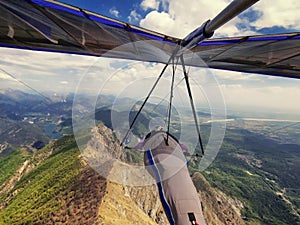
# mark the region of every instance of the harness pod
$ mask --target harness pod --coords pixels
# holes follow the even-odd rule
[[[157,182],[160,198],[165,212],[171,225],[182,225],[195,224],[206,225],[203,215],[199,198],[196,190],[190,176],[187,166],[187,162],[179,143],[174,137],[169,136],[168,143],[166,142],[167,134],[165,131],[156,131],[149,134],[146,138],[144,144],[145,153],[144,154],[144,162],[147,170]]]

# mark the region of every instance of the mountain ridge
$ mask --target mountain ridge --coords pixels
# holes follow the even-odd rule
[[[30,158],[26,166],[36,165],[23,174],[19,182],[17,182],[13,188],[0,196],[3,207],[0,213],[0,224],[114,224],[117,222],[122,222],[122,224],[168,224],[161,206],[156,185],[141,187],[129,186],[112,182],[103,178],[92,169],[89,166],[78,150],[75,140],[72,136],[67,136],[52,143]],[[222,218],[223,214],[213,214],[209,219],[209,224],[219,225],[225,223],[219,221],[232,221],[226,224],[243,224],[239,214],[232,210],[234,216]],[[113,133],[103,125],[98,126],[98,133],[105,136],[104,141],[113,140]],[[118,164],[112,166],[110,172],[119,171]],[[204,213],[207,214],[206,209],[212,209],[204,205]],[[234,222],[238,216],[241,223]],[[216,201],[216,199],[212,200],[210,197],[208,201]],[[110,147],[115,143],[110,142]],[[209,187],[207,182],[205,187]],[[204,180],[203,176],[200,180]]]

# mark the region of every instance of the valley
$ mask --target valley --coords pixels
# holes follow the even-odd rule
[[[99,208],[108,211],[117,206],[111,202],[118,204],[132,204],[131,200],[117,201],[117,196],[106,195],[106,190],[119,189],[118,193],[136,193],[135,189],[129,189],[109,183],[89,167],[78,151],[77,145],[72,134],[72,95],[56,97],[47,102],[39,96],[16,91],[10,90],[0,94],[1,115],[0,120],[0,219],[0,224],[32,224],[37,221],[44,224],[54,223],[63,224],[67,221],[77,224],[95,224],[102,220],[108,221],[112,220],[119,221],[120,215],[99,214]],[[231,213],[217,207],[221,197],[212,196],[220,191],[220,195],[229,196],[222,200],[222,205],[227,203],[233,207],[230,211],[237,211],[241,216],[243,222],[230,222],[225,224],[269,225],[273,224],[280,225],[300,224],[300,188],[299,184],[300,176],[300,145],[299,141],[300,125],[297,119],[281,119],[271,117],[253,118],[239,114],[239,116],[229,115],[226,121],[226,130],[224,140],[217,156],[213,163],[198,176],[195,182],[206,183],[203,179],[207,180],[212,189],[207,190],[203,186],[199,187],[201,199],[211,195],[206,204],[214,198],[214,203],[209,209],[211,213],[220,214],[217,220],[222,221]],[[161,107],[154,112],[146,111],[137,121],[136,125],[133,129],[136,134],[146,132],[152,117],[162,117],[165,108]],[[201,134],[206,145],[213,122],[218,127],[218,121],[212,121],[208,113],[200,113]],[[109,107],[96,109],[95,115],[87,115],[94,117],[99,122],[111,128],[111,112]],[[121,153],[123,161],[130,164],[141,163],[141,156],[134,152],[126,151]],[[192,174],[199,174],[200,157],[189,157],[189,168]],[[151,213],[151,223],[164,224],[161,208],[157,207],[157,211]],[[180,131],[179,115],[175,113],[172,125],[174,133],[178,135]],[[88,110],[91,106],[86,96],[81,96],[82,102]],[[135,210],[148,211],[150,206],[139,203],[140,208]],[[129,209],[124,209],[124,215],[130,215]],[[194,129],[191,121],[190,126],[191,137]],[[130,115],[131,119],[137,111],[133,110]],[[153,205],[158,196],[152,196]],[[216,217],[206,212],[207,217]],[[145,222],[150,218],[145,213]],[[122,115],[122,112],[116,112],[116,115]],[[103,203],[106,198],[109,205]],[[109,102],[104,98],[103,104]]]

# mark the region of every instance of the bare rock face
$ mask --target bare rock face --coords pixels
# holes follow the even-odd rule
[[[150,218],[158,224],[168,224],[168,221],[166,216],[164,212],[160,201],[159,196],[158,190],[156,185],[153,185],[149,186],[133,187],[127,186],[123,186],[123,188],[125,192],[139,208],[143,210],[143,212],[147,214]]]

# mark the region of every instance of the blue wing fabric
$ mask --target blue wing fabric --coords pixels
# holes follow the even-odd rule
[[[51,51],[85,55],[119,58],[155,62],[166,63],[174,50],[180,39],[161,34],[106,17],[75,7],[49,0],[0,0],[0,46],[43,51]],[[290,33],[286,34],[246,37],[213,39],[205,41],[184,54],[187,65],[199,67],[207,66],[211,68],[247,72],[289,77],[300,78],[300,33]]]

